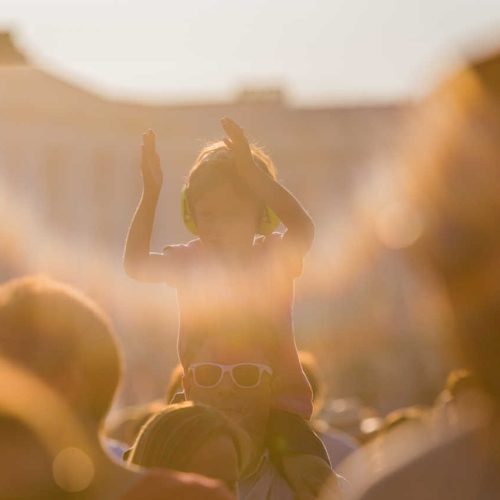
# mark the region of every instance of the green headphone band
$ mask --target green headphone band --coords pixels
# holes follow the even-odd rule
[[[198,235],[197,227],[190,209],[187,193],[187,186],[184,185],[181,192],[181,210],[184,223],[187,229],[194,235]],[[265,236],[271,234],[278,226],[280,222],[279,218],[271,208],[266,207],[258,229],[258,233]]]
[[[280,222],[279,218],[273,210],[269,207],[265,207],[265,210],[258,229],[258,233],[265,236],[270,234],[279,226]]]
[[[193,217],[190,209],[189,202],[187,194],[187,187],[188,186],[184,185],[181,192],[181,209],[184,223],[187,229],[194,235],[198,235],[197,227]]]

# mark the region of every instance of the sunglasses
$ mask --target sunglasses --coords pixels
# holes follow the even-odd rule
[[[240,388],[253,388],[258,386],[261,382],[263,373],[267,373],[272,376],[273,372],[268,365],[256,363],[243,363],[228,365],[206,362],[191,364],[188,369],[188,373],[192,374],[194,383],[199,387],[206,388],[213,388],[219,385],[225,373],[229,373],[234,384]]]

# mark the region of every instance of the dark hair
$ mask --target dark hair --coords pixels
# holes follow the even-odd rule
[[[187,176],[185,189],[190,203],[194,203],[199,197],[203,193],[212,187],[228,180],[239,185],[237,176],[234,173],[234,161],[231,153],[223,141],[219,141],[206,145],[199,154],[194,163]],[[260,148],[255,145],[250,145],[252,156],[257,166],[266,172],[274,179],[276,179],[276,170],[272,161],[268,155]]]

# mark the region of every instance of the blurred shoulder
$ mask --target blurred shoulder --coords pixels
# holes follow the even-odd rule
[[[166,498],[178,498],[191,499],[202,498],[205,500],[229,500],[231,497],[224,487],[222,487],[218,481],[195,474],[179,472],[166,469],[152,469],[138,475],[138,479],[126,493],[119,500],[163,500]]]

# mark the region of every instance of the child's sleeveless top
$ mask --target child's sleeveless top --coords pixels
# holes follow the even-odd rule
[[[273,384],[274,408],[291,412],[308,419],[312,411],[312,393],[299,362],[293,334],[292,312],[294,292],[294,280],[302,272],[302,259],[287,257],[281,233],[274,233],[269,236],[256,238],[249,260],[243,265],[231,268],[223,262],[210,257],[198,239],[183,245],[173,245],[165,248],[165,254],[169,259],[169,272],[168,283],[176,287],[179,307],[179,326],[178,351],[180,360],[185,370],[193,360],[193,356],[202,343],[209,342],[223,346],[226,353],[229,349],[242,353],[244,361],[244,351],[255,352],[255,348],[264,352],[274,372]]]

